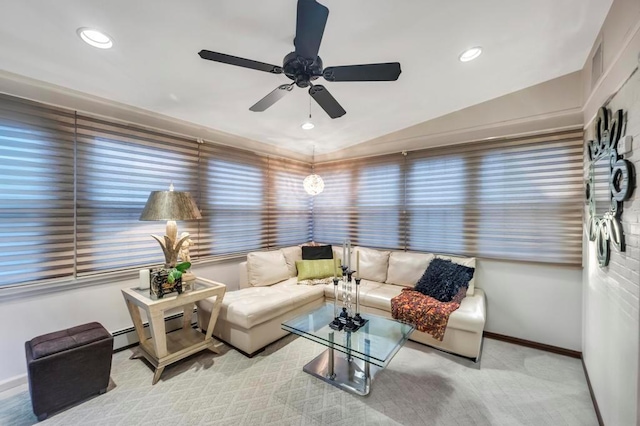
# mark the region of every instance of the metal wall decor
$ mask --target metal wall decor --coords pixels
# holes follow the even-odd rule
[[[586,197],[589,203],[589,214],[588,233],[590,241],[595,241],[598,261],[601,267],[607,266],[610,258],[610,242],[620,251],[625,251],[624,235],[620,220],[623,209],[623,202],[631,196],[635,185],[635,175],[633,164],[623,158],[617,151],[617,145],[622,136],[626,127],[624,112],[620,109],[613,114],[606,107],[602,107],[599,111],[595,124],[596,139],[588,142],[589,170],[589,176],[586,185]]]

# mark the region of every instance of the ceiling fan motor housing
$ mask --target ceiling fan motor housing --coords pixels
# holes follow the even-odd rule
[[[291,52],[283,59],[283,66],[284,74],[289,78],[294,81],[297,86],[302,88],[309,87],[312,80],[315,80],[322,75],[323,69],[323,64],[321,59],[319,56],[314,59],[310,59],[299,55],[295,52]]]

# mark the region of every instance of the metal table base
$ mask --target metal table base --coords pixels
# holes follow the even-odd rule
[[[316,377],[332,385],[352,393],[362,396],[368,395],[370,391],[372,381],[375,376],[382,368],[371,364],[367,361],[354,358],[349,354],[336,351],[330,346],[330,347],[303,367],[303,371]],[[333,332],[329,336],[333,338]]]

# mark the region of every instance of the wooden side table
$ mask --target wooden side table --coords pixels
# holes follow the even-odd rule
[[[166,366],[185,358],[204,349],[208,349],[215,353],[219,353],[219,348],[222,344],[212,339],[212,334],[226,289],[224,284],[197,277],[193,289],[182,294],[172,293],[158,299],[150,295],[148,289],[129,288],[121,290],[140,342],[139,354],[135,354],[130,358],[139,358],[143,355],[155,368],[152,385],[156,384]],[[195,302],[216,296],[211,316],[205,335],[191,327],[191,320]],[[165,328],[164,311],[179,307],[183,310],[184,316],[182,329],[167,334]],[[147,339],[144,332],[144,328],[140,313],[141,309],[145,311],[148,319],[152,338]]]

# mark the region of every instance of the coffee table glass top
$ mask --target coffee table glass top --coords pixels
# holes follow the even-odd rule
[[[299,316],[282,324],[283,329],[331,348],[331,336],[333,332],[333,349],[349,354],[354,357],[384,368],[406,341],[414,329],[412,325],[366,313],[361,314],[364,318],[369,320],[367,324],[355,332],[336,331],[330,328],[329,324],[334,318],[334,307],[332,303],[311,312]]]

